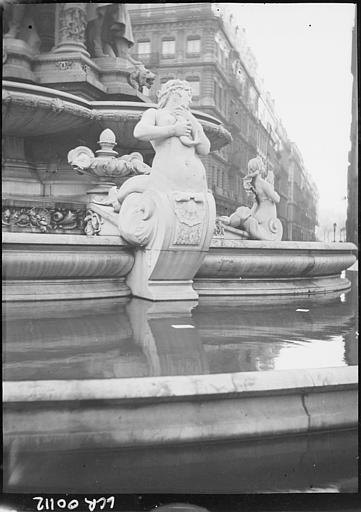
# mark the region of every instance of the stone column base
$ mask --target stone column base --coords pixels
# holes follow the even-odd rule
[[[150,280],[143,286],[139,294],[139,297],[154,301],[185,300],[194,300],[198,299],[198,295],[193,286],[193,280],[173,280],[175,281],[168,280],[160,281],[162,280],[154,281]],[[136,290],[133,293],[134,296],[138,296]]]

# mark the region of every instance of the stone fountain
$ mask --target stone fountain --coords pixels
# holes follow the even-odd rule
[[[195,299],[200,295],[212,296],[282,294],[308,294],[347,289],[350,283],[339,275],[356,260],[355,245],[281,241],[282,229],[276,214],[277,192],[273,190],[272,177],[265,175],[258,160],[251,162],[245,186],[264,200],[251,210],[241,205],[230,218],[215,219],[214,199],[207,187],[202,157],[232,141],[231,136],[214,117],[189,110],[189,91],[174,93],[172,83],[163,90],[158,106],[150,104],[141,91],[151,86],[155,77],[129,55],[133,41],[129,18],[122,4],[108,4],[98,9],[87,4],[13,5],[5,12],[8,28],[4,38],[3,91],[3,174],[4,286],[5,300],[37,300],[134,295],[152,300]],[[102,36],[109,16],[119,29]],[[182,122],[187,124],[187,135],[180,135]],[[165,123],[171,126],[169,133],[161,126]],[[153,130],[164,130],[161,138]],[[30,34],[27,28],[30,22],[34,28]]]
[[[22,343],[24,332],[29,332],[28,346],[39,343],[51,351],[58,342],[59,325],[52,318],[63,320],[64,352],[54,366],[55,380],[49,380],[48,366],[42,379],[33,380],[33,365],[22,365],[22,375],[4,381],[5,445],[47,449],[57,444],[74,451],[80,442],[89,447],[108,447],[231,439],[313,432],[317,430],[355,427],[356,422],[357,366],[276,372],[244,372],[207,375],[207,360],[193,325],[191,312],[198,300],[207,306],[198,323],[214,321],[222,328],[213,305],[239,305],[240,311],[268,300],[287,301],[336,295],[350,288],[350,282],[340,274],[356,261],[356,247],[350,243],[284,242],[276,208],[278,194],[258,159],[250,162],[245,184],[257,199],[252,209],[241,206],[228,218],[216,218],[214,198],[208,188],[202,158],[232,141],[230,135],[216,118],[190,109],[190,86],[182,80],[170,80],[160,89],[158,105],[150,103],[142,88],[152,86],[153,75],[128,55],[133,41],[124,4],[112,4],[108,15],[119,28],[103,39],[104,12],[88,11],[87,4],[13,5],[8,14],[8,30],[4,43],[3,122],[3,288],[11,339]],[[69,350],[93,345],[100,356],[98,367],[90,357],[83,374],[62,374]],[[111,354],[102,360],[103,344],[127,340],[131,331],[137,345],[116,365]],[[178,344],[183,348],[191,375],[179,374]],[[295,314],[284,328],[304,330],[305,326]],[[190,330],[173,332],[175,321]],[[105,364],[107,378],[94,378],[95,369],[102,375]],[[70,435],[79,424],[83,430],[79,437]],[[104,416],[94,406],[98,400],[104,405]],[[29,19],[39,31],[28,34]],[[57,404],[50,413],[44,401]],[[120,301],[122,307],[113,309],[113,301]],[[82,404],[78,411],[72,409],[72,403]],[[74,425],[66,422],[75,416]],[[42,403],[37,414],[32,413]]]
[[[129,178],[149,174],[154,151],[149,138],[135,137],[132,132],[142,116],[152,105],[142,91],[152,86],[154,75],[129,55],[129,48],[133,43],[129,18],[124,4],[107,4],[96,9],[87,4],[59,4],[50,6],[32,5],[10,5],[5,13],[8,31],[4,35],[3,81],[3,211],[5,300],[42,300],[64,298],[106,297],[129,295],[130,268],[138,268],[141,251],[136,252],[130,239],[121,237],[111,209],[101,204],[109,190],[119,186]],[[164,289],[164,276],[159,270],[165,263],[164,257],[168,254],[167,280],[175,280],[184,291],[183,298],[198,297],[192,286],[192,279],[199,266],[197,262],[189,264],[192,270],[177,278],[173,272],[182,268],[172,256],[185,254],[180,238],[183,225],[180,221],[175,240],[160,240],[160,230],[152,242],[153,247],[162,244],[161,257],[151,273],[152,288]],[[214,221],[213,197],[207,192],[204,175],[202,187],[196,193],[205,194],[203,201],[176,199],[177,213],[171,223],[183,215],[194,216],[190,221],[200,241],[190,247],[200,249],[201,256],[193,250],[195,261],[201,261],[210,242]],[[212,149],[218,149],[232,139],[217,119],[205,114],[194,113],[193,119],[205,133]],[[161,201],[170,214],[164,215],[159,209],[151,222],[168,222],[173,210],[166,196],[162,194],[152,176],[155,203]],[[138,281],[136,293],[149,298],[177,298],[178,289],[168,286],[166,294],[142,290],[148,278]],[[106,24],[109,19],[119,28],[106,36]],[[184,204],[190,204],[194,211],[183,212]],[[184,192],[184,188],[170,187],[175,192]],[[100,147],[94,156],[95,149],[99,138]],[[169,243],[175,245],[171,256]],[[203,220],[207,217],[208,225],[204,227]],[[30,22],[34,30],[29,33]]]

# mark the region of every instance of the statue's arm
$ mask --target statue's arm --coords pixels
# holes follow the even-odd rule
[[[176,130],[174,125],[156,126],[156,109],[151,108],[144,112],[141,119],[137,124],[134,129],[134,137],[138,139],[143,141],[147,141],[164,138],[170,137],[175,135]]]
[[[251,215],[255,215],[254,214],[258,206],[258,202],[256,201],[255,201],[250,210]]]
[[[210,150],[210,142],[206,135],[205,136],[203,128],[200,122],[196,121],[197,123],[197,133],[196,138],[198,143],[197,143],[195,147],[198,154],[202,155],[206,155],[209,154]]]
[[[265,182],[264,181],[263,186],[264,191],[267,195],[273,202],[278,203],[280,202],[280,198],[279,194],[275,191],[273,186],[267,182]]]

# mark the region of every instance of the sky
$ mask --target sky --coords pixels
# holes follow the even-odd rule
[[[258,73],[264,80],[265,87],[274,99],[276,112],[281,119],[290,139],[295,142],[302,154],[305,166],[313,177],[319,191],[319,215],[321,224],[337,222],[345,224],[347,205],[345,198],[347,194],[348,152],[350,148],[351,103],[352,95],[351,56],[352,29],[354,23],[355,3],[310,3],[272,4],[230,3],[235,17],[235,23],[246,29],[246,39],[258,63]]]

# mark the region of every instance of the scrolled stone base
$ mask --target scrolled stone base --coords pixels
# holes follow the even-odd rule
[[[125,277],[120,278],[108,278],[92,279],[88,278],[76,279],[23,280],[9,280],[3,281],[3,301],[35,301],[58,300],[81,299],[88,299],[130,296],[131,292],[125,281]]]

